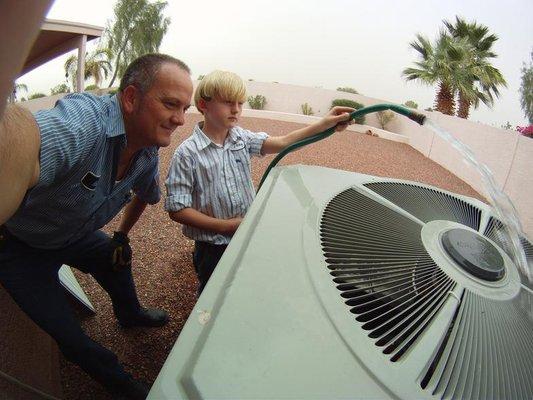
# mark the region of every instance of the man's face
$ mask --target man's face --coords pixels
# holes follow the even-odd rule
[[[140,95],[132,116],[132,124],[137,136],[136,140],[145,146],[152,146],[167,147],[171,142],[171,136],[177,127],[184,124],[184,114],[190,106],[193,89],[192,81],[188,73],[174,64],[165,63],[160,68],[152,86],[144,95]]]

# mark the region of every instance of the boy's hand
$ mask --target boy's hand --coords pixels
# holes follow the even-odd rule
[[[224,233],[227,234],[233,234],[238,228],[243,219],[242,217],[237,217],[225,220],[225,222],[226,228]]]
[[[346,129],[349,124],[353,124],[355,122],[353,120],[349,120],[350,113],[356,110],[350,107],[346,107],[336,106],[331,109],[323,118],[319,123],[321,127],[321,131],[328,129],[335,126],[335,131],[342,131]]]

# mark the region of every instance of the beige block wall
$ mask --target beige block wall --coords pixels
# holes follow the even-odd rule
[[[519,135],[517,147],[507,181],[504,187],[504,192],[511,198],[520,218],[524,230],[531,241],[533,238],[533,173],[533,139]]]
[[[533,191],[533,178],[525,171],[533,171],[533,139],[526,138],[513,131],[505,130],[435,112],[420,111],[472,149],[478,161],[487,165],[492,172],[499,188],[504,189],[514,203],[527,236],[533,240],[533,209],[532,205]],[[354,94],[319,88],[313,88],[287,84],[246,81],[248,96],[260,94],[267,98],[265,110],[276,113],[262,113],[258,111],[245,111],[245,115],[302,122],[309,119],[301,115],[301,105],[307,103],[312,107],[315,116],[322,116],[328,111],[333,100],[342,98],[354,100],[366,106],[382,103],[389,101]],[[465,181],[482,194],[486,194],[479,173],[465,164],[457,151],[427,128],[423,127],[404,117],[397,115],[387,126],[387,130],[398,135],[388,135],[393,140],[408,141],[411,146],[441,165]],[[62,95],[58,95],[20,103],[32,111],[53,106]],[[374,127],[380,127],[375,114],[368,114],[364,124]],[[365,131],[366,127],[360,126],[354,130]],[[386,137],[385,132],[377,131],[382,137]]]

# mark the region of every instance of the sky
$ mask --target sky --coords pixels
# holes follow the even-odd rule
[[[533,0],[484,1],[462,0],[435,1],[431,0],[405,0],[401,2],[378,0],[214,0],[189,1],[169,0],[163,14],[172,20],[159,51],[182,59],[191,67],[193,78],[216,69],[223,69],[235,72],[245,79],[335,89],[340,86],[353,87],[363,95],[397,103],[414,100],[421,109],[433,106],[436,88],[413,82],[406,82],[401,73],[418,59],[417,54],[409,45],[418,32],[432,40],[436,37],[444,19],[454,21],[456,15],[485,25],[500,38],[493,47],[498,56],[493,63],[502,73],[508,84],[491,110],[482,104],[471,112],[470,119],[499,127],[507,122],[513,125],[526,125],[526,119],[520,105],[519,92],[523,62],[530,63],[530,54],[533,50]],[[48,13],[48,18],[67,20],[104,27],[113,16],[113,0],[56,0]],[[30,93],[39,92],[49,94],[51,88],[65,81],[64,64],[67,54],[19,78],[18,82],[26,84]],[[98,43],[92,42],[87,46],[90,51]]]

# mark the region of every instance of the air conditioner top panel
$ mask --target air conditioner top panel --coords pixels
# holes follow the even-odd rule
[[[422,185],[319,167],[292,166],[275,168],[270,174],[198,301],[150,392],[150,399],[201,398],[235,399],[282,398],[298,399],[329,398],[410,398],[429,399],[442,398],[449,387],[459,388],[448,398],[460,398],[470,387],[448,375],[449,366],[431,361],[453,353],[450,327],[462,317],[458,307],[462,300],[494,302],[483,293],[501,290],[509,299],[520,287],[518,273],[507,273],[501,281],[494,283],[473,282],[470,286],[462,283],[460,273],[450,273],[436,265],[431,255],[426,252],[422,231],[428,224],[433,232],[460,227],[474,233],[488,225],[489,209],[484,203]],[[371,280],[365,275],[348,276],[361,263],[368,263],[377,273]],[[351,214],[341,215],[335,207],[351,201],[361,205]],[[370,235],[354,240],[361,246],[353,248],[348,229],[356,223],[358,231]],[[420,203],[417,207],[403,203],[405,189]],[[403,185],[391,191],[382,185],[395,182]],[[378,230],[385,233],[385,239],[370,236]],[[450,200],[457,210],[450,214],[446,208]],[[511,262],[509,256],[502,254],[508,271]],[[388,321],[379,321],[387,315],[393,315]],[[395,279],[384,278],[384,271]]]

